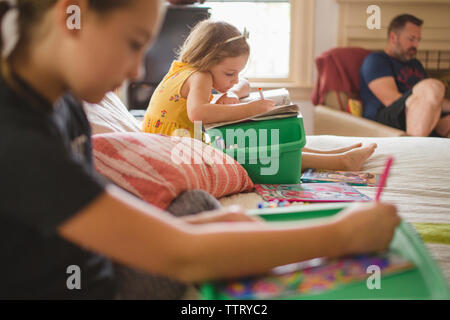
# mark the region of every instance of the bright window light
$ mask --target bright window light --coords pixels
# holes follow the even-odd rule
[[[234,1],[230,2],[208,1],[205,4],[211,7],[211,19],[229,22],[242,31],[246,28],[249,32],[249,42],[251,49],[251,53],[248,65],[241,75],[247,78],[268,79],[281,79],[289,77],[290,43],[290,3],[287,1],[283,2],[279,1],[273,2],[260,0],[256,2],[248,1]]]

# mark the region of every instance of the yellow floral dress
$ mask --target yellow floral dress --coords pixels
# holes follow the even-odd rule
[[[152,95],[150,102],[145,114],[142,126],[143,132],[152,133],[157,133],[166,135],[189,136],[194,137],[194,123],[190,121],[187,112],[187,100],[181,96],[181,88],[185,81],[197,70],[193,67],[186,63],[174,61],[169,71]],[[211,94],[210,101],[214,98]]]

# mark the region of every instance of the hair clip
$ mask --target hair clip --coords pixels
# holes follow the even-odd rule
[[[249,38],[249,31],[245,28],[244,27],[243,33],[244,34],[242,34],[245,39],[248,40]]]
[[[18,21],[19,17],[19,10],[17,6],[17,0],[0,0],[0,2],[6,2],[9,6],[8,11],[4,15],[1,21],[1,34],[2,38],[3,46],[1,54],[3,59],[7,59],[16,46],[19,40],[20,34]]]
[[[227,43],[243,38],[246,40],[249,39],[249,32],[245,27],[244,30],[242,34],[238,36],[233,37],[225,41],[224,44]]]

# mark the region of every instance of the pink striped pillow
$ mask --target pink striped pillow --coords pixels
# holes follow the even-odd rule
[[[161,135],[138,132],[120,132],[93,135],[94,161],[97,171],[107,177],[118,185],[141,198],[163,209],[168,207],[172,200],[184,191],[194,189],[203,189],[217,198],[227,195],[252,190],[253,184],[244,168],[232,158],[220,151],[199,141],[190,138],[170,137]]]

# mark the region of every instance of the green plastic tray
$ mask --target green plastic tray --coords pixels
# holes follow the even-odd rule
[[[365,281],[351,283],[332,290],[315,294],[296,295],[282,298],[281,299],[405,299],[450,299],[450,292],[447,281],[439,267],[431,257],[420,236],[410,223],[402,221],[396,231],[389,249],[398,253],[414,263],[416,267],[410,270],[382,276],[381,281],[381,289],[368,290]],[[308,219],[328,218],[352,204],[324,204],[310,205],[303,207],[295,207],[249,210],[249,214],[259,216],[271,223],[290,223],[301,222]],[[217,290],[213,282],[202,285],[201,290],[202,299],[224,300],[229,299],[227,295]]]
[[[301,182],[301,159],[302,149],[306,142],[302,115],[297,117],[293,117],[260,121],[251,121],[215,128],[207,131],[214,147],[218,148],[215,142],[215,138],[219,136],[223,137],[226,146],[237,145],[238,148],[222,150],[223,151],[238,161],[245,169],[254,183],[263,184],[296,184]],[[272,144],[272,129],[278,129],[278,143]],[[238,139],[237,136],[238,129],[245,133],[245,137]],[[254,146],[250,144],[251,139],[257,139],[257,143]],[[278,166],[273,166],[273,161],[278,161]],[[251,135],[252,129],[256,130],[254,136]]]

